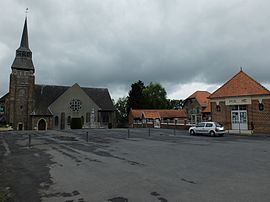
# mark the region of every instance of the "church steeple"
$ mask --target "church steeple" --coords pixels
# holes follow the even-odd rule
[[[34,74],[34,66],[32,60],[32,53],[29,47],[28,35],[27,22],[27,18],[26,16],[25,21],[22,36],[20,46],[16,51],[16,56],[13,63],[11,67],[13,71],[13,69],[15,69],[27,71],[33,71]]]
[[[21,41],[20,48],[25,48],[31,50],[29,49],[28,36],[27,22],[27,18],[25,18],[25,20],[22,36]]]

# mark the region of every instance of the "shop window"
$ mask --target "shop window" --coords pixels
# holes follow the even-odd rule
[[[216,112],[220,112],[221,110],[221,109],[220,105],[216,105]]]
[[[264,106],[263,103],[259,103],[259,111],[263,111],[264,110]]]

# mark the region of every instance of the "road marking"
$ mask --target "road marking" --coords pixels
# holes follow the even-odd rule
[[[4,156],[7,156],[11,153],[8,145],[4,139],[3,140],[3,144],[5,148],[6,152],[5,152]]]

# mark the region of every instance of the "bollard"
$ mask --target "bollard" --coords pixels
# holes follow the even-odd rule
[[[148,136],[150,136],[150,129],[149,127]]]
[[[86,132],[86,139],[87,143],[89,140],[88,136],[88,132]]]
[[[128,139],[130,136],[130,129],[128,127]]]
[[[28,146],[30,149],[31,145],[31,134],[29,134],[29,140],[28,138],[29,142],[27,143],[29,143]]]

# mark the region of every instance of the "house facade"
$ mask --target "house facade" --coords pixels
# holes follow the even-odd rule
[[[210,121],[211,119],[211,110],[210,101],[208,97],[210,96],[210,93],[206,91],[196,91],[186,99],[184,101],[183,109],[185,109],[187,114],[189,123],[191,124],[195,124],[202,121]]]
[[[128,119],[129,121],[129,127],[136,128],[152,128],[150,127],[159,128],[185,128],[187,120],[187,115],[185,111],[186,110],[179,109],[175,110],[159,109],[131,109],[129,113]]]
[[[10,124],[14,130],[31,130],[36,129],[40,130],[53,129],[69,129],[72,118],[80,118],[83,126],[88,128],[95,127],[106,127],[115,125],[115,111],[108,89],[104,88],[95,88],[81,87],[77,84],[70,86],[64,86],[42,85],[35,84],[35,70],[32,58],[32,53],[29,47],[28,38],[27,20],[25,17],[25,21],[20,46],[16,51],[16,55],[13,63],[11,67],[12,71],[10,77],[9,92],[1,98],[1,109],[3,109],[6,122]]]
[[[260,133],[270,133],[270,91],[264,87],[259,83],[241,70],[241,71],[234,76],[222,86],[214,92],[209,96],[211,104],[212,117],[213,121],[219,122],[223,124],[227,130],[240,131],[238,132],[245,131]]]

